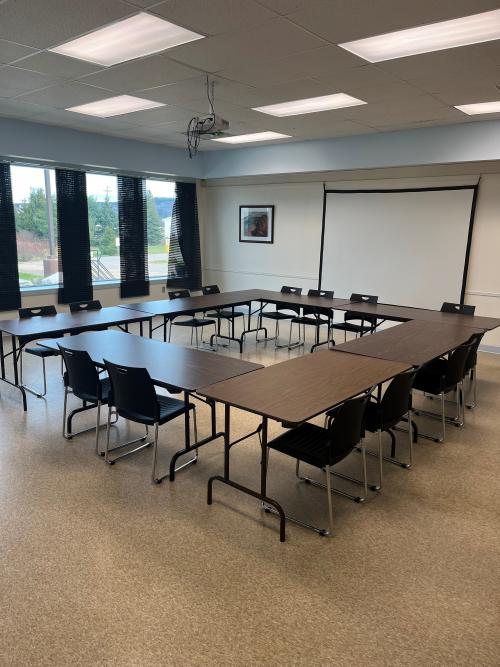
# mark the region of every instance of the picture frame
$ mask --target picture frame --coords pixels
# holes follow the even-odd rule
[[[239,241],[242,243],[263,243],[272,244],[274,241],[274,205],[240,205],[239,210]]]

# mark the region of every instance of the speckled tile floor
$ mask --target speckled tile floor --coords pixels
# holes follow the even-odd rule
[[[336,536],[324,539],[298,526],[288,525],[286,544],[279,544],[276,518],[261,512],[257,501],[219,485],[211,508],[206,505],[206,480],[222,470],[222,442],[202,448],[198,464],[179,473],[175,483],[150,484],[151,450],[108,467],[94,455],[92,433],[65,442],[61,435],[62,387],[58,361],[49,359],[49,394],[45,400],[29,396],[29,413],[22,414],[19,392],[0,383],[0,662],[1,666],[60,665],[176,666],[293,665],[349,667],[363,665],[499,667],[500,663],[499,577],[500,573],[499,451],[500,357],[479,354],[479,406],[468,414],[465,429],[449,428],[446,442],[440,445],[423,440],[416,446],[416,466],[409,471],[386,465],[385,489],[360,506],[335,496]],[[321,525],[328,523],[324,491],[295,482],[293,461],[274,453],[270,460],[269,493],[281,501],[288,512]],[[260,449],[254,437],[232,450],[232,473],[243,483],[257,487]],[[257,346],[249,340],[244,358],[270,364],[302,352],[275,351],[272,343]],[[165,463],[182,440],[181,422],[161,429],[161,460]],[[234,411],[234,438],[256,426],[257,417]],[[26,378],[35,383],[39,377],[39,359],[26,359]],[[208,433],[208,413],[199,407],[200,435]],[[80,426],[92,425],[93,413],[80,417]],[[360,466],[356,455],[348,466]],[[176,342],[182,342],[182,332],[176,332]],[[281,428],[272,424],[271,435]]]

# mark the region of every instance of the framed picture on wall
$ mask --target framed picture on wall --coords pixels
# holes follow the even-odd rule
[[[240,205],[239,242],[264,243],[273,243],[274,233],[274,205]]]

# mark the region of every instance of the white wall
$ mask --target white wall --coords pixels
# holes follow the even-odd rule
[[[218,283],[223,290],[257,287],[278,289],[284,284],[302,286],[304,290],[317,287],[322,215],[323,183],[317,182],[258,185],[218,185],[215,180],[206,183],[201,194],[203,202],[200,212],[200,222],[203,232],[203,274],[205,283]],[[476,314],[500,317],[500,165],[498,174],[487,174],[482,177],[477,204],[466,297],[466,302],[476,305]],[[239,243],[239,204],[275,204],[275,239],[272,245]],[[453,185],[476,183],[480,174],[466,176],[372,180],[326,183],[327,187],[345,188],[370,187],[397,187]],[[500,348],[500,329],[485,335],[484,345]]]

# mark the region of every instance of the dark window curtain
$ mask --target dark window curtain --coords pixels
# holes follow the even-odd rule
[[[21,306],[21,302],[19,282],[16,234],[14,208],[12,194],[10,165],[3,162],[0,166],[0,311],[17,309]]]
[[[62,274],[62,283],[59,289],[58,303],[68,303],[74,301],[89,300],[93,299],[92,277],[88,217],[88,209],[85,172],[62,169],[56,169],[58,240],[59,267]]]
[[[147,254],[147,214],[145,182],[141,178],[126,176],[118,176],[118,199],[119,221],[120,254],[121,292],[121,298],[149,295],[149,288]]]
[[[176,197],[173,208],[171,225],[167,285],[174,287],[183,287],[193,290],[199,290],[202,283],[200,245],[196,188],[196,183],[176,182]]]

